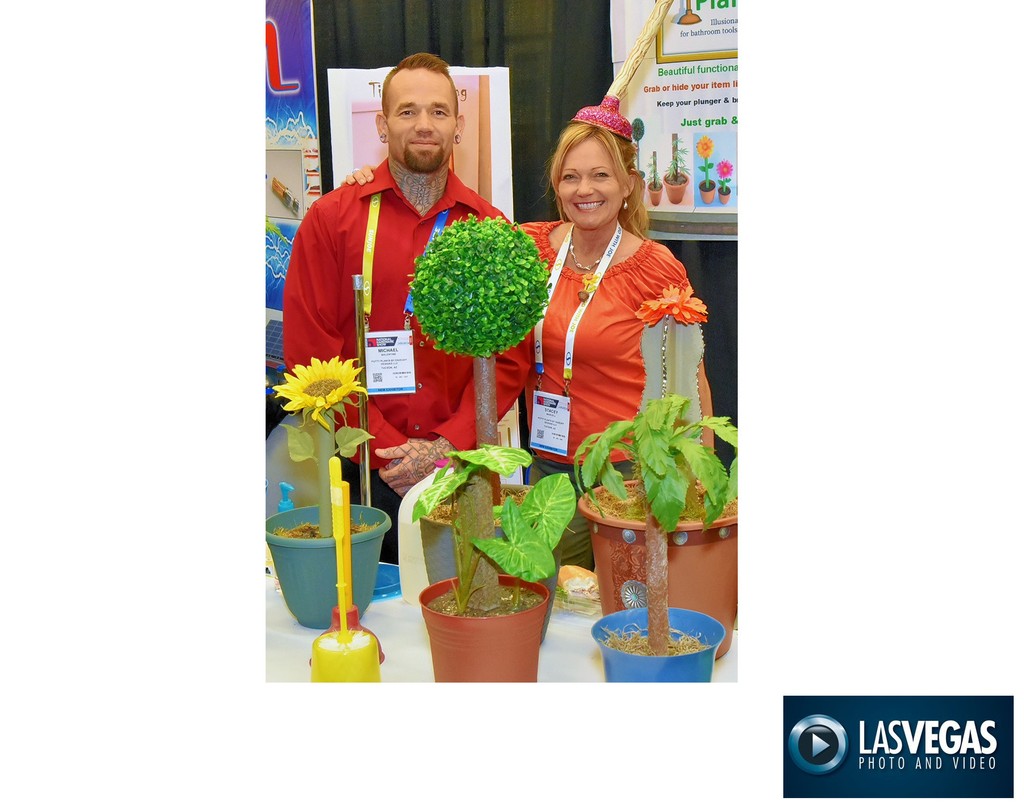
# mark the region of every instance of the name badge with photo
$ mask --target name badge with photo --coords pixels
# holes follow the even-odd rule
[[[368,395],[406,394],[416,392],[416,387],[412,338],[412,332],[405,330],[369,332],[365,333],[365,352],[367,387]]]
[[[565,396],[535,391],[533,395],[532,423],[530,441],[531,448],[539,449],[561,455],[568,455],[568,439],[570,416],[570,399]]]

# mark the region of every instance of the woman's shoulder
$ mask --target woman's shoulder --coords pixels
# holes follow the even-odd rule
[[[565,223],[557,221],[550,221],[519,223],[518,227],[535,241],[542,258],[549,261],[553,259],[555,252],[551,237],[556,228]]]
[[[616,270],[621,273],[641,273],[647,276],[653,276],[669,278],[686,278],[685,269],[679,260],[661,243],[645,238],[641,242],[627,259],[612,267],[609,271]]]
[[[517,226],[532,237],[539,235],[547,235],[562,222],[558,221],[542,221],[540,222],[533,222],[517,223]]]

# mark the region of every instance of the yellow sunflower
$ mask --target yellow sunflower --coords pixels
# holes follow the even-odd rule
[[[326,428],[332,429],[334,425],[328,423],[323,414],[339,403],[356,403],[348,396],[368,392],[357,381],[359,369],[355,367],[355,359],[350,359],[342,362],[338,356],[326,362],[313,358],[310,366],[296,365],[291,374],[285,373],[286,383],[273,388],[279,397],[287,399],[282,409],[291,412],[303,411],[304,417],[308,415]]]

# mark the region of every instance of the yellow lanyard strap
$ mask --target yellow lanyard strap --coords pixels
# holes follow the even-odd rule
[[[376,193],[371,197],[364,248],[362,267],[362,271],[364,278],[363,288],[364,308],[364,320],[368,322],[371,310],[372,300],[372,273],[374,260],[375,246],[380,210],[381,193]]]

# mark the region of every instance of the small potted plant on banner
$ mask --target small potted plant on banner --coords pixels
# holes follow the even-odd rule
[[[638,171],[642,180],[645,176],[645,171],[641,168],[640,149],[640,143],[645,133],[645,126],[642,118],[634,118],[631,123],[633,140],[636,150],[636,162]]]
[[[714,141],[704,134],[698,141],[696,147],[697,153],[704,161],[700,167],[704,174],[704,179],[698,185],[702,202],[706,205],[710,204],[714,201],[716,185],[715,181],[710,178],[710,172],[714,166],[710,158],[714,151]]]
[[[657,151],[652,151],[651,161],[648,167],[650,179],[646,182],[651,205],[657,207],[660,203],[662,198],[664,187],[662,179],[658,172],[657,155]]]
[[[716,165],[715,169],[719,179],[718,194],[719,202],[724,205],[728,204],[732,190],[729,185],[733,172],[733,166],[731,162],[727,160],[721,160]]]
[[[667,196],[670,203],[679,204],[683,201],[689,179],[689,171],[684,160],[687,150],[679,146],[678,134],[672,133],[672,157],[669,164],[669,169],[666,173],[664,179]]]

